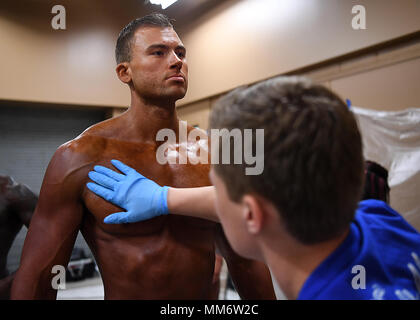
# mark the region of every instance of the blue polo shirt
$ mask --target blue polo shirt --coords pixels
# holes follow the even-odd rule
[[[420,299],[420,234],[410,225],[394,210],[385,203],[378,200],[366,200],[360,202],[353,221],[351,225],[349,234],[340,246],[315,269],[305,282],[299,294],[298,299],[374,299],[378,300],[397,299]]]

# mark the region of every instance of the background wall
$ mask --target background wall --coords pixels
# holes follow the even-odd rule
[[[330,62],[321,63],[284,74],[306,76],[317,82],[325,85],[336,92],[344,99],[350,99],[354,105],[369,109],[388,111],[397,111],[412,108],[420,108],[420,34],[378,48],[374,47],[349,56],[338,57]],[[225,92],[204,99],[179,106],[178,111],[179,116],[190,123],[199,124],[203,129],[207,129],[208,123],[207,117],[211,109],[212,104]]]
[[[420,30],[420,3],[416,0],[281,0],[233,0],[217,1],[181,0],[164,12],[176,19],[175,25],[187,48],[190,73],[190,87],[187,95],[179,105],[185,104],[219,94],[240,85],[252,83],[280,74],[308,66]],[[122,3],[110,1],[100,1],[64,0],[60,2],[66,9],[66,30],[53,30],[51,26],[51,9],[56,3],[51,0],[20,0],[19,2],[2,1],[0,5],[0,31],[2,59],[0,59],[0,100],[15,100],[99,106],[121,107],[129,105],[129,91],[115,76],[114,47],[119,32],[131,19],[153,11],[157,7],[147,6],[136,0],[127,0]],[[367,30],[352,30],[352,7],[360,3],[366,7]],[[199,16],[190,6],[205,6],[206,2],[215,4]]]
[[[185,104],[224,92],[237,86],[252,83],[308,66],[420,30],[420,2],[415,0],[371,0],[367,1],[335,0],[244,0],[242,1],[226,1],[224,5],[210,12],[182,33],[184,42],[188,50],[188,56],[190,79],[190,87],[187,95],[180,104]],[[366,30],[353,30],[351,23],[353,17],[352,8],[356,4],[366,6]]]
[[[147,3],[143,0],[106,1],[102,0],[62,0],[58,2],[53,0],[25,0],[13,1],[8,0],[0,2],[0,47],[1,51],[0,68],[0,100],[11,100],[108,107],[127,107],[130,101],[129,88],[120,82],[116,75],[114,53],[117,37],[122,28],[134,19],[155,11],[162,12],[161,8]],[[200,18],[203,13],[220,4],[223,0],[181,0],[164,11],[169,17],[176,19],[175,25],[181,27]],[[56,14],[51,13],[51,9],[58,3],[66,8],[66,30],[54,30],[51,25],[51,21]]]
[[[25,0],[0,4],[0,31],[2,58],[0,62],[1,73],[0,78],[0,99],[49,103],[103,106],[128,105],[128,90],[120,83],[115,74],[114,50],[116,38],[123,25],[116,19],[109,19],[108,24],[103,21],[105,14],[101,7],[88,6],[89,0],[84,4],[78,0],[78,7],[68,1],[59,2],[66,7],[66,30],[54,30],[51,26],[51,20],[54,16],[50,9],[57,3],[50,1],[31,1]]]

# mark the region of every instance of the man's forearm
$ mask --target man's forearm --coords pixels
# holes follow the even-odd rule
[[[184,215],[220,222],[216,212],[215,203],[215,191],[213,185],[208,187],[188,188],[170,188],[168,192],[167,201],[168,209],[171,214]]]
[[[40,300],[52,300],[56,299],[57,291],[52,286],[52,280],[53,274],[49,272],[39,270],[35,267],[32,268],[24,267],[21,265],[15,275],[11,288],[10,299],[15,300],[31,300],[35,299]]]

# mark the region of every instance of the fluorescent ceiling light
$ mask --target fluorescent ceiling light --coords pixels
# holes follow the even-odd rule
[[[178,0],[150,0],[150,3],[157,5],[161,5],[162,9],[165,9],[177,1]]]

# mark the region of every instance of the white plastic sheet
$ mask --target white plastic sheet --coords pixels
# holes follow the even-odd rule
[[[357,118],[362,135],[365,159],[377,162],[388,170],[388,183],[390,187],[390,205],[396,210],[413,226],[420,231],[420,109],[409,109],[397,112],[390,112],[371,110],[352,106],[351,109]]]

